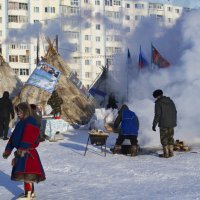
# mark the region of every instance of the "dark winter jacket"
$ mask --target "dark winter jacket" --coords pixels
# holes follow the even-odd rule
[[[153,123],[153,125],[155,128],[158,123],[158,126],[164,128],[171,127],[175,127],[177,124],[177,111],[174,103],[169,97],[163,96],[162,97],[156,100],[155,103],[155,113]]]
[[[4,97],[0,98],[0,118],[10,118],[10,116],[11,114],[12,118],[14,118],[14,112],[13,105],[10,99],[9,98],[9,94],[8,92],[4,92],[3,96]]]
[[[52,109],[52,114],[56,115],[58,113],[62,114],[61,113],[61,104],[63,104],[63,100],[58,94],[56,91],[54,91],[51,96],[47,103],[48,104],[52,107],[53,111]]]

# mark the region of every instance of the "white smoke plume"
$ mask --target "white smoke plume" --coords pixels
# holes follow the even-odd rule
[[[147,69],[134,75],[128,86],[129,92],[128,105],[138,115],[140,122],[140,128],[139,143],[142,145],[151,145],[155,146],[159,144],[159,130],[158,126],[156,133],[151,130],[154,113],[154,102],[155,100],[152,95],[153,91],[157,89],[162,89],[165,96],[169,96],[176,104],[178,115],[178,125],[175,129],[175,139],[184,140],[189,143],[198,143],[200,140],[200,109],[197,102],[200,96],[199,92],[200,90],[200,50],[199,46],[200,42],[200,22],[197,20],[200,15],[200,10],[196,10],[184,15],[172,28],[164,28],[157,25],[149,19],[147,19],[140,23],[133,35],[127,40],[130,50],[134,62],[133,67],[137,68],[137,64],[138,60],[137,55],[139,55],[139,46],[141,45],[146,56],[150,58],[151,54],[151,41],[158,50],[172,65],[166,69],[157,69],[155,70]],[[118,68],[122,75],[119,80],[128,78],[125,76],[127,75],[125,56],[122,57]],[[120,91],[126,90],[126,81],[121,81],[116,85],[114,89]]]

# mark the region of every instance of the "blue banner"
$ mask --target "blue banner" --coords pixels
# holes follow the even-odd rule
[[[45,62],[40,62],[37,66],[35,70],[34,70],[29,78],[26,83],[28,85],[32,85],[42,89],[48,92],[52,93],[54,90],[58,80],[59,80],[61,73],[61,72],[54,67],[49,64]]]

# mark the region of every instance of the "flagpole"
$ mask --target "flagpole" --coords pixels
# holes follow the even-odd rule
[[[151,44],[151,70],[153,70],[152,63],[153,59],[152,58],[152,41]]]
[[[128,62],[127,65],[127,103],[128,101],[128,76],[129,72],[128,74],[129,70],[129,64]],[[128,47],[128,56],[130,54],[129,49]],[[129,57],[128,59],[130,59]],[[129,62],[129,60],[127,61]]]

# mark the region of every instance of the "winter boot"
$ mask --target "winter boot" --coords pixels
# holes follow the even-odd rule
[[[130,152],[131,156],[137,156],[137,145],[131,145],[130,148]]]
[[[169,157],[173,157],[174,155],[174,145],[168,145],[169,151]]]
[[[26,193],[22,193],[17,199],[18,200],[32,200],[35,198],[33,197],[32,196],[31,191],[28,191],[26,195]]]
[[[113,149],[109,149],[114,153],[112,154],[120,154],[121,152],[121,145],[115,145]]]
[[[163,147],[163,157],[165,158],[169,158],[169,150],[168,145],[164,146]]]

